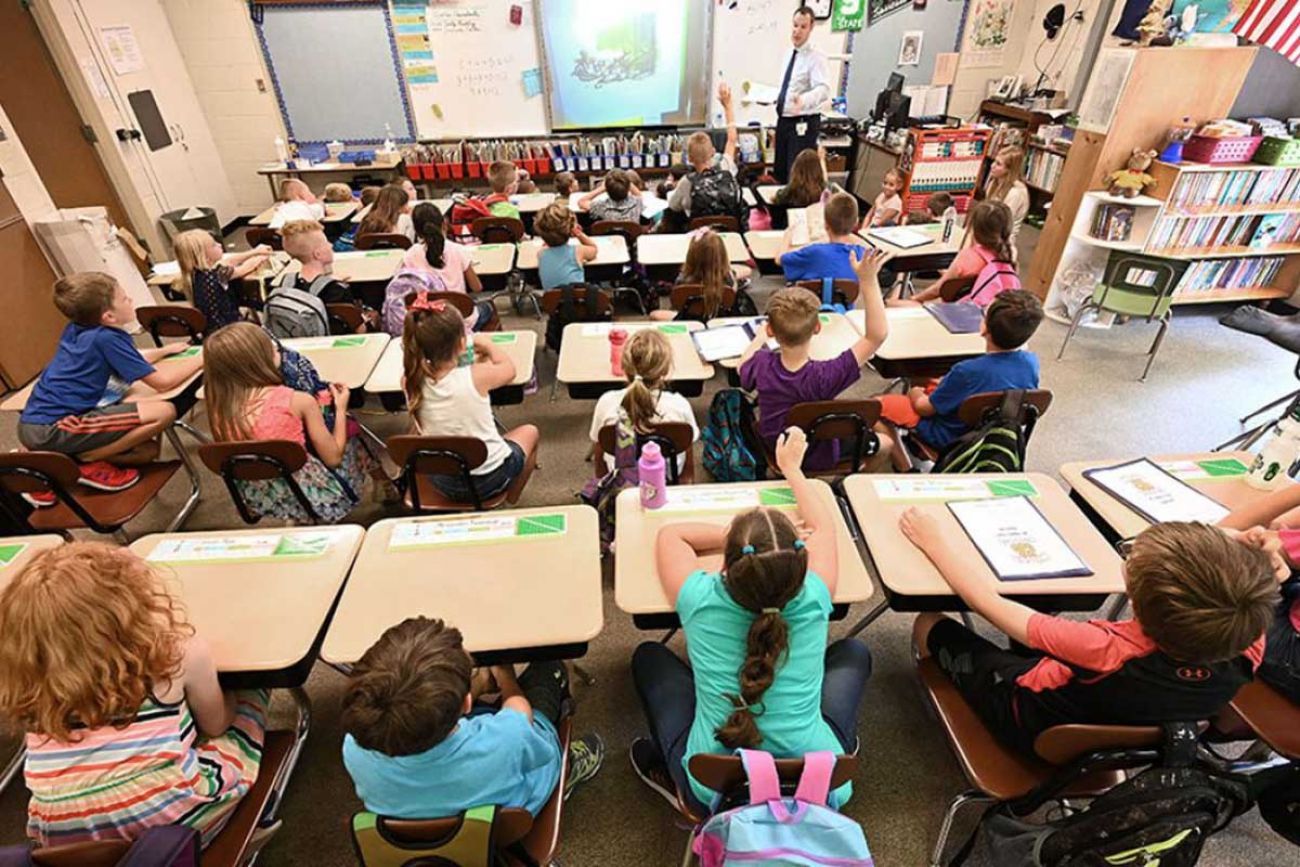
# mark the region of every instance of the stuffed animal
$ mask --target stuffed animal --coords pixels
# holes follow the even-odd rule
[[[1107,179],[1107,190],[1112,195],[1128,198],[1132,198],[1154,189],[1157,182],[1147,171],[1156,155],[1157,151],[1134,148],[1125,168],[1111,173]]]

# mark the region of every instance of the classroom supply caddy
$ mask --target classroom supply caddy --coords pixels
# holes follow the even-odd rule
[[[924,209],[929,196],[936,192],[947,192],[953,196],[958,210],[965,213],[974,197],[991,131],[969,128],[947,129],[915,129],[909,130],[907,143],[898,167],[905,175],[904,186],[900,194],[903,200],[905,213]]]
[[[1251,160],[1263,139],[1259,136],[1235,137],[1218,137],[1194,135],[1184,144],[1183,155],[1184,161],[1198,163],[1217,164],[1247,162]]]
[[[1281,167],[1300,166],[1300,138],[1265,137],[1254,155],[1253,161],[1260,164]]]

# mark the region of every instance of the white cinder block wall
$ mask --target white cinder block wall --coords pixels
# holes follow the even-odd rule
[[[274,93],[244,0],[162,0],[162,4],[186,65],[235,196],[239,214],[257,214],[273,201],[266,179],[256,173],[259,166],[275,159],[274,136],[285,134]]]
[[[1041,21],[1042,14],[1037,12],[1037,4],[1022,0],[1013,6],[1012,19],[1001,63],[992,67],[969,67],[964,58],[960,60],[949,103],[949,114],[973,120],[981,101],[986,98],[988,81],[1019,73],[1023,57],[1029,44],[1031,21]],[[966,27],[971,27],[970,14],[974,12],[977,3],[971,2]],[[962,48],[966,45],[963,32]],[[1041,28],[1035,31],[1041,35]]]
[[[3,183],[28,225],[35,221],[56,215],[57,209],[21,142],[16,136],[14,128],[0,106],[0,127],[4,132],[4,140],[0,142],[0,171],[3,175]]]

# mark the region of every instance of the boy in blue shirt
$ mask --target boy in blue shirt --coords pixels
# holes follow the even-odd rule
[[[790,283],[807,280],[839,279],[856,281],[857,277],[852,260],[854,253],[860,258],[867,251],[864,242],[854,232],[858,224],[858,205],[853,196],[847,193],[837,193],[829,198],[824,207],[824,215],[828,238],[825,242],[811,243],[795,250],[792,245],[793,226],[782,235],[781,249],[774,260],[783,268],[786,281]]]
[[[384,816],[412,819],[448,817],[480,804],[523,808],[536,817],[559,782],[564,762],[556,728],[569,697],[567,671],[561,662],[534,663],[516,680],[512,666],[493,666],[489,670],[501,697],[500,709],[475,702],[482,689],[459,631],[441,621],[416,616],[388,629],[355,666],[343,701],[344,763],[367,810]],[[599,737],[591,733],[570,743],[566,799],[573,787],[597,774],[605,748]]]
[[[174,343],[158,349],[138,350],[125,328],[135,322],[134,302],[112,276],[98,272],[83,272],[59,279],[54,286],[54,303],[69,322],[62,333],[54,357],[40,375],[20,417],[17,436],[24,447],[33,451],[53,451],[69,455],[81,462],[79,483],[101,490],[116,491],[131,487],[139,478],[139,471],[115,465],[138,465],[156,460],[160,448],[156,437],[177,419],[176,408],[168,401],[121,402],[130,384],[139,380],[160,393],[177,387],[202,368],[201,355],[178,360],[158,370],[152,362],[188,349],[184,343]],[[23,495],[34,507],[55,506],[54,493],[31,493]]]
[[[1039,382],[1039,360],[1033,352],[1022,349],[1043,319],[1042,305],[1035,296],[1025,290],[1011,290],[1000,293],[986,310],[980,331],[986,342],[986,354],[957,363],[929,394],[923,387],[912,387],[906,395],[881,395],[882,419],[897,427],[911,430],[919,439],[938,450],[945,448],[969,430],[958,418],[958,409],[967,398],[979,393],[1038,388]],[[895,442],[889,425],[880,422],[875,429],[882,435],[882,447],[891,442],[894,467],[900,471],[910,470],[911,463],[903,443]]]

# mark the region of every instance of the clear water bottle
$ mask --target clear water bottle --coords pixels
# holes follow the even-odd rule
[[[1245,478],[1246,483],[1254,488],[1267,490],[1278,487],[1287,480],[1289,468],[1300,456],[1300,401],[1289,409],[1287,414],[1276,423],[1270,433],[1270,437],[1256,457]]]

